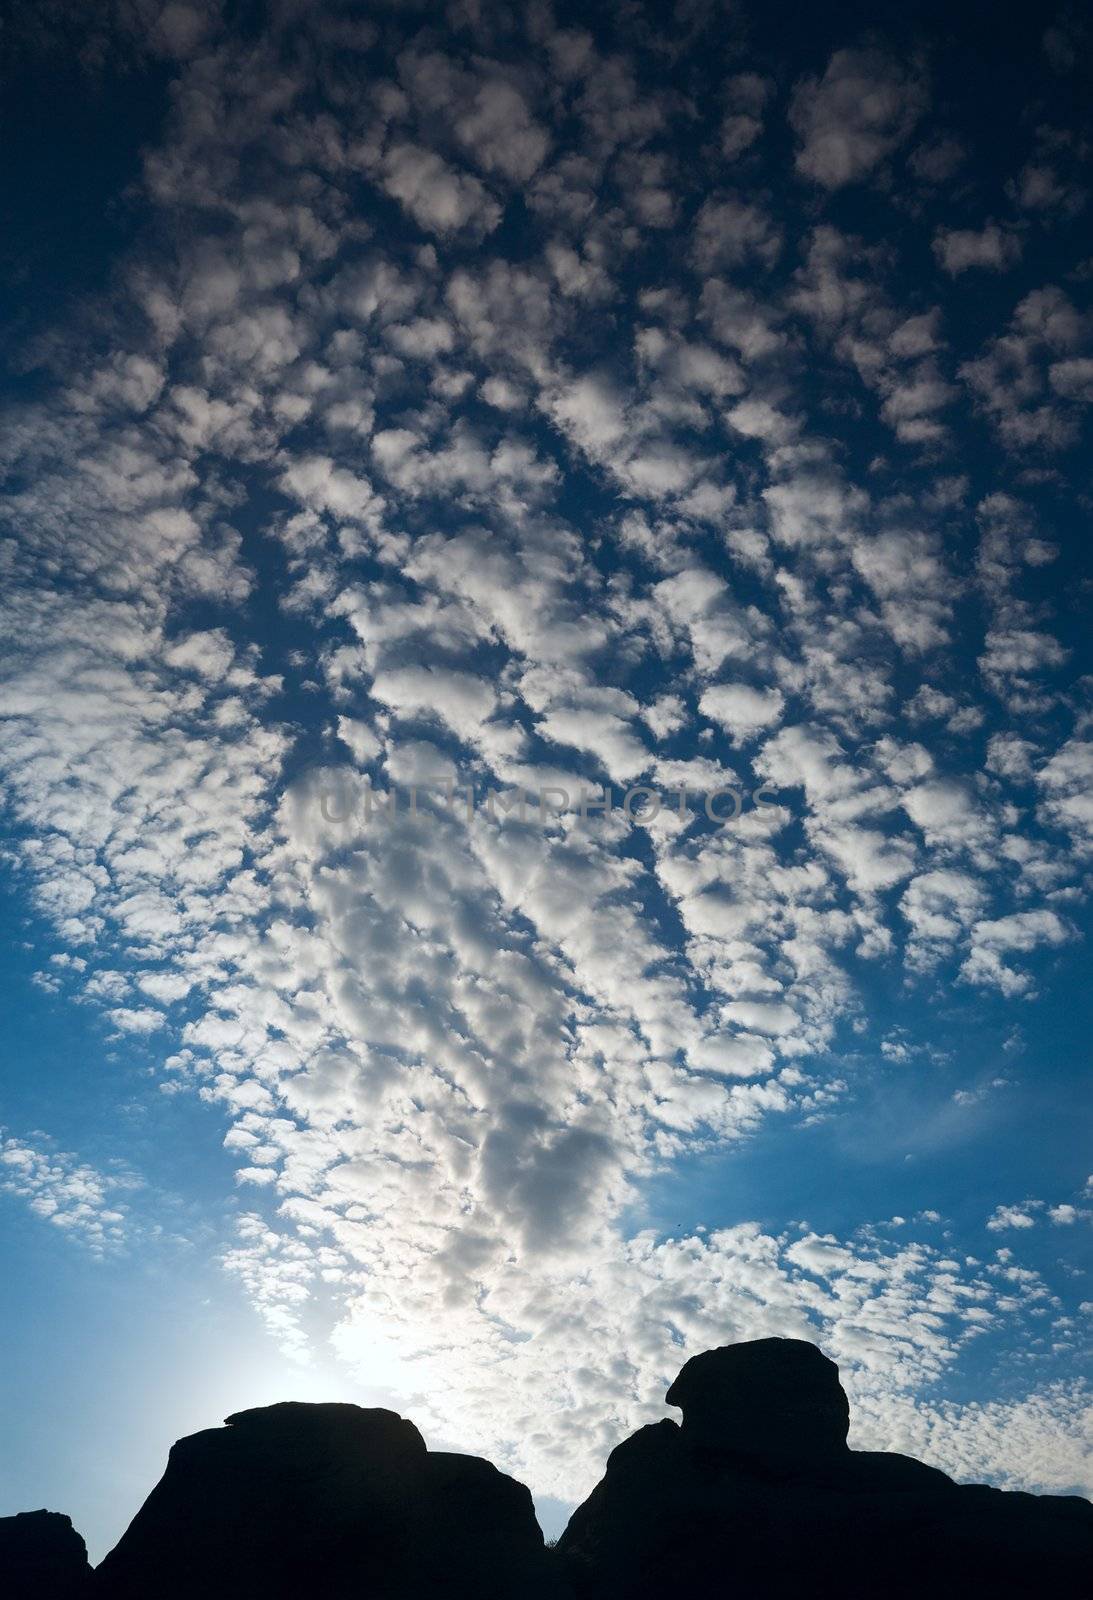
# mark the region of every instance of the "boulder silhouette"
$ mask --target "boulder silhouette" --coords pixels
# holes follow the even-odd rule
[[[603,1479],[573,1516],[555,1551],[545,1549],[528,1490],[480,1458],[428,1451],[415,1425],[392,1412],[343,1404],[283,1404],[242,1412],[173,1446],[164,1475],[115,1549],[92,1574],[82,1541],[66,1517],[43,1511],[0,1519],[0,1597],[5,1600],[702,1600],[723,1596],[736,1600],[971,1600],[1093,1596],[1093,1504],[1076,1497],[1040,1497],[954,1483],[942,1472],[901,1455],[848,1449],[848,1407],[835,1364],[810,1343],[769,1338],[707,1352],[688,1361],[666,1396],[683,1414],[642,1428],[611,1453]]]
[[[707,1351],[688,1360],[667,1392],[666,1402],[683,1410],[682,1432],[689,1445],[806,1457],[845,1453],[849,1428],[849,1403],[839,1381],[838,1367],[813,1344],[796,1339],[769,1338]]]
[[[85,1544],[67,1516],[45,1509],[0,1518],[0,1593],[8,1600],[83,1600],[91,1594],[92,1570],[88,1562]]]
[[[881,1596],[888,1600],[965,1600],[978,1593],[999,1600],[1093,1594],[1093,1505],[1076,1497],[1038,1497],[955,1483],[941,1472],[901,1455],[851,1451],[846,1444],[849,1412],[836,1367],[813,1345],[790,1339],[765,1339],[707,1352],[687,1362],[666,1398],[683,1409],[682,1427],[668,1419],[641,1429],[611,1453],[604,1478],[571,1519],[557,1549],[578,1600],[698,1600],[721,1594],[756,1600]]]
[[[120,1541],[95,1572],[95,1600],[302,1600],[416,1600],[443,1595],[464,1600],[507,1600],[516,1594],[538,1600],[557,1594],[528,1489],[477,1458],[428,1451],[416,1427],[393,1412],[344,1404],[286,1403],[234,1414],[225,1425],[181,1440],[170,1452],[166,1472]]]

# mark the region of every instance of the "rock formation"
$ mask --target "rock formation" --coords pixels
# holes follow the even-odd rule
[[[955,1484],[941,1472],[904,1456],[848,1449],[849,1410],[835,1364],[802,1340],[766,1339],[707,1352],[687,1362],[666,1397],[683,1415],[642,1428],[611,1454],[603,1480],[573,1517],[556,1550],[545,1550],[527,1489],[478,1458],[429,1451],[414,1425],[387,1410],[290,1403],[244,1412],[174,1445],[165,1474],[116,1548],[91,1575],[82,1542],[65,1517],[42,1511],[0,1520],[0,1592],[6,1600],[428,1600],[783,1600],[794,1597],[883,1600],[1025,1600],[1093,1595],[1093,1504],[1075,1497],[1041,1497]]]
[[[839,1381],[838,1367],[814,1345],[801,1340],[773,1338],[709,1350],[688,1360],[666,1394],[666,1403],[683,1411],[682,1431],[689,1446],[801,1457],[837,1456],[846,1452],[850,1421],[848,1400]]]
[[[508,1600],[516,1595],[545,1600],[557,1592],[528,1490],[480,1458],[429,1452],[414,1425],[389,1411],[338,1404],[287,1403],[235,1414],[224,1426],[184,1438],[171,1450],[166,1472],[121,1540],[95,1572],[95,1600],[311,1600],[437,1600]]]
[[[890,1600],[966,1600],[977,1595],[1009,1600],[1093,1594],[1093,1505],[1082,1499],[1006,1493],[983,1486],[960,1487],[941,1472],[902,1455],[851,1451],[847,1445],[849,1410],[836,1367],[812,1345],[791,1339],[764,1339],[704,1353],[687,1362],[666,1398],[683,1409],[682,1427],[668,1419],[641,1429],[612,1453],[602,1482],[574,1514],[557,1549],[578,1600],[686,1600],[718,1595],[764,1600],[793,1597],[880,1597]]]
[[[91,1593],[92,1570],[88,1562],[85,1544],[67,1516],[44,1509],[0,1518],[0,1594],[7,1600],[87,1600]]]

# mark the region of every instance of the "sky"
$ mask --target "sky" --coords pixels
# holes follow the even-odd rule
[[[438,1446],[483,1454],[530,1485],[551,1534],[697,1350],[772,1333],[814,1339],[841,1365],[857,1448],[905,1450],[967,1481],[1093,1495],[1090,1435],[1089,897],[1093,840],[1088,447],[1093,378],[1089,25],[1079,8],[887,6],[344,4],[54,0],[16,15],[6,39],[0,552],[0,981],[2,1514],[44,1505],[68,1512],[100,1558],[158,1477],[172,1440],[251,1404],[332,1397],[401,1410]]]

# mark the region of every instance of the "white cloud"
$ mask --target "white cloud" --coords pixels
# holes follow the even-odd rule
[[[1049,285],[1032,291],[1019,302],[1007,328],[986,342],[980,354],[962,364],[960,372],[977,402],[996,427],[1004,444],[1022,450],[1060,450],[1075,441],[1079,428],[1083,389],[1064,381],[1058,388],[1050,383],[1050,374],[1058,368],[1068,372],[1070,361],[1081,361],[1090,341],[1091,325],[1057,285]]]
[[[1014,230],[1004,228],[993,222],[988,222],[980,229],[939,229],[934,238],[933,247],[940,265],[951,275],[955,276],[971,268],[983,268],[1002,272],[1011,267],[1021,258],[1021,238]]]
[[[460,736],[472,740],[496,707],[496,692],[490,684],[470,673],[438,667],[406,667],[389,669],[377,674],[370,687],[374,698],[404,716],[430,716],[439,718]]]
[[[1074,739],[1067,741],[1043,766],[1036,777],[1044,795],[1042,809],[1046,820],[1070,833],[1078,847],[1087,850],[1093,845],[1093,742]]]
[[[118,1250],[126,1241],[129,1226],[125,1205],[117,1196],[136,1187],[138,1182],[128,1172],[102,1173],[70,1154],[10,1136],[0,1141],[0,1189],[25,1201],[32,1213],[88,1248],[96,1257]]]
[[[1028,953],[1043,945],[1059,946],[1071,937],[1069,927],[1055,911],[1044,909],[1014,913],[1006,917],[976,922],[971,931],[971,951],[960,971],[969,982],[1000,989],[1006,995],[1024,995],[1032,989],[1032,981],[1027,974],[1016,972],[1003,958],[1013,953]]]
[[[711,686],[704,691],[699,702],[699,710],[706,716],[718,722],[729,731],[734,743],[742,744],[759,732],[780,720],[784,707],[784,697],[778,689],[757,689],[742,683],[724,683]]]
[[[770,268],[777,260],[782,244],[781,232],[774,220],[761,206],[732,196],[706,199],[699,211],[695,223],[693,251],[696,266],[701,273],[709,273],[751,262]]]
[[[1032,1229],[1035,1225],[1035,1219],[1031,1212],[1031,1206],[1039,1205],[1039,1201],[1019,1206],[999,1206],[988,1220],[986,1224],[988,1230],[994,1232],[1004,1231],[1012,1229],[1021,1230]]]
[[[879,49],[854,50],[845,49],[834,52],[821,79],[804,78],[794,91],[789,114],[791,125],[801,141],[796,158],[798,171],[823,187],[833,189],[863,179],[907,138],[928,102],[925,87],[915,68],[906,69]]]
[[[107,1014],[115,1027],[124,1033],[147,1034],[155,1032],[163,1026],[165,1019],[163,1013],[150,1007],[134,1008],[112,1008]]]
[[[457,171],[433,151],[408,142],[398,142],[383,157],[381,181],[387,192],[401,203],[409,214],[424,230],[443,237],[465,230],[481,235],[491,233],[501,221],[502,210],[482,183],[471,174]]]
[[[498,174],[516,183],[527,182],[542,163],[550,147],[550,137],[543,125],[535,118],[522,91],[499,71],[482,70],[478,72],[463,71],[448,57],[439,51],[423,52],[412,50],[403,53],[399,61],[400,77],[426,118],[437,117],[449,128],[467,156],[486,172]]]
[[[357,762],[362,765],[372,760],[381,753],[382,745],[374,730],[365,722],[360,719],[339,715],[337,722],[338,739],[349,748]]]
[[[725,89],[726,110],[721,127],[721,150],[726,159],[732,162],[755,144],[763,130],[762,114],[773,87],[770,81],[754,72],[737,73],[728,80]]]

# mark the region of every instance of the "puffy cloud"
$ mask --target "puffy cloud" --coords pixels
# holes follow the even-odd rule
[[[496,691],[484,680],[468,673],[437,667],[408,666],[378,673],[372,682],[371,691],[374,698],[405,716],[423,715],[441,718],[460,736],[472,740],[480,726],[491,714],[496,704]]]
[[[595,708],[578,706],[553,709],[536,724],[538,731],[549,740],[584,751],[598,758],[611,776],[619,782],[638,777],[648,768],[651,758],[648,750],[626,720],[611,712]]]
[[[755,73],[746,72],[734,75],[726,83],[724,96],[726,109],[721,126],[721,150],[726,159],[732,161],[752,147],[761,135],[763,128],[762,116],[773,87],[769,80]]]
[[[434,118],[445,131],[449,130],[466,155],[482,169],[521,184],[531,178],[546,156],[550,142],[549,133],[535,118],[520,87],[498,69],[480,62],[478,70],[465,70],[442,52],[410,50],[404,52],[399,59],[399,76],[430,127]]]
[[[1048,759],[1035,777],[1043,793],[1042,809],[1044,816],[1053,826],[1065,829],[1070,834],[1078,848],[1087,851],[1093,846],[1093,741],[1070,739]]]
[[[901,897],[900,908],[911,928],[910,961],[916,967],[934,966],[965,933],[979,915],[985,903],[985,891],[979,880],[970,874],[950,869],[936,869],[915,875]]]
[[[1032,990],[1032,980],[1027,974],[1016,972],[1005,959],[1013,953],[1028,953],[1042,946],[1059,946],[1072,937],[1068,926],[1056,912],[1044,908],[977,922],[971,930],[971,950],[961,969],[962,975],[970,982],[999,989],[1006,995],[1026,995]]]
[[[501,208],[483,184],[471,174],[455,170],[435,152],[408,142],[398,142],[384,155],[381,171],[381,181],[385,191],[398,201],[421,228],[442,237],[466,230],[482,235],[492,232],[501,221]]]
[[[9,1135],[0,1142],[0,1189],[25,1201],[32,1213],[88,1248],[96,1257],[119,1250],[125,1243],[129,1232],[127,1209],[120,1196],[138,1186],[138,1180],[124,1170],[103,1174],[74,1155]]]
[[[223,628],[188,634],[172,643],[165,653],[165,659],[171,666],[193,671],[202,677],[212,680],[222,679],[234,661],[234,647]]]
[[[915,67],[905,68],[880,49],[845,49],[834,52],[821,78],[807,77],[796,86],[789,111],[790,123],[801,142],[796,157],[797,171],[825,188],[834,189],[863,179],[907,138],[926,106],[928,93]]]
[[[339,714],[337,722],[338,737],[350,750],[358,763],[365,764],[380,754],[382,747],[381,742],[372,728],[362,720]]]
[[[1012,229],[1006,229],[993,222],[988,222],[980,229],[939,229],[934,238],[933,246],[936,257],[945,271],[953,277],[971,268],[983,268],[1002,272],[1011,267],[1021,258],[1021,237]]]
[[[872,538],[857,540],[851,556],[854,564],[880,602],[884,621],[896,642],[910,651],[921,652],[946,642],[951,608],[952,583],[936,540],[920,532],[888,530]]]
[[[287,463],[279,481],[279,487],[310,509],[326,512],[337,518],[366,522],[378,515],[383,503],[375,494],[368,480],[337,464],[328,456],[305,456]]]
[[[742,743],[780,719],[784,708],[784,698],[778,689],[757,689],[745,684],[726,683],[712,686],[704,691],[699,702],[700,711],[726,728],[736,743]]]
[[[748,289],[732,286],[720,279],[711,278],[704,284],[701,295],[702,313],[716,339],[737,351],[749,361],[771,355],[785,345],[785,336],[776,328],[777,313]]]
[[[1017,1206],[999,1206],[988,1220],[986,1226],[989,1231],[998,1232],[1013,1229],[1021,1230],[1035,1227],[1035,1219],[1031,1212],[1039,1201]]]
[[[769,213],[760,206],[737,197],[709,198],[702,205],[695,220],[693,252],[696,266],[704,274],[756,262],[768,268],[773,266],[781,250],[782,240],[780,230]]]
[[[1058,370],[1070,371],[1069,363],[1083,360],[1093,327],[1058,286],[1051,285],[1031,292],[1019,302],[1007,330],[987,341],[982,354],[962,364],[961,373],[979,404],[994,423],[1005,443],[1023,449],[1057,450],[1071,444],[1078,435],[1081,420],[1076,408],[1085,402],[1085,393],[1080,384],[1053,384],[1050,375]]]
[[[148,1034],[156,1031],[163,1026],[164,1020],[163,1013],[153,1008],[145,1007],[130,1008],[129,1007],[112,1008],[107,1014],[111,1022],[123,1033]]]
[[[544,129],[534,121],[522,96],[514,86],[501,80],[485,81],[476,91],[471,104],[456,123],[458,135],[475,160],[488,171],[499,171],[514,182],[526,182],[541,164],[549,148],[549,139]]]

